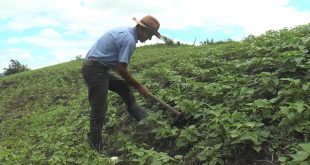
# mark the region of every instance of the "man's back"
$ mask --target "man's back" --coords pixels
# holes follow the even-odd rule
[[[119,27],[111,30],[107,32],[98,39],[97,41],[88,52],[86,56],[86,60],[94,60],[99,62],[107,66],[114,67],[112,68],[116,67],[117,63],[122,62],[126,63],[128,64],[135,48],[138,40],[137,39],[137,34],[136,29],[134,26],[133,28],[127,27]]]

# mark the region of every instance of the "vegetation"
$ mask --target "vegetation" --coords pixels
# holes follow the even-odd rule
[[[185,164],[293,164],[309,164],[310,152],[310,70],[310,25],[305,25],[290,29],[285,29],[278,31],[269,31],[258,37],[250,36],[239,42],[232,41],[216,44],[197,46],[182,45],[178,46],[160,45],[138,47],[133,57],[130,69],[137,79],[148,86],[153,93],[188,116],[195,116],[184,127],[178,128],[172,125],[174,117],[169,111],[152,101],[141,97],[136,93],[139,103],[145,106],[150,114],[148,118],[138,123],[133,120],[126,112],[119,97],[113,93],[109,94],[109,108],[103,134],[105,145],[105,153],[100,155],[91,150],[88,145],[87,140],[89,107],[87,99],[87,92],[80,71],[82,60],[77,60],[62,64],[0,78],[0,162],[7,164],[151,164]]]
[[[182,44],[178,41],[175,41],[172,39],[168,37],[164,36],[162,36],[162,39],[166,45],[180,45]]]
[[[28,65],[23,65],[17,60],[15,60],[11,59],[11,61],[10,59],[11,63],[8,68],[4,68],[4,75],[9,75],[21,72],[27,71],[31,70],[26,66]]]

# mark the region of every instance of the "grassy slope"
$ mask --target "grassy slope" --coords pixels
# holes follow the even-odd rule
[[[69,163],[77,164],[96,163],[113,163],[108,156],[118,156],[123,164],[149,163],[186,164],[200,164],[204,162],[246,164],[264,161],[271,161],[275,163],[300,160],[307,161],[307,157],[309,141],[309,78],[309,66],[310,30],[309,26],[302,26],[296,29],[277,32],[269,32],[262,36],[255,38],[250,37],[242,42],[234,42],[196,47],[190,46],[152,46],[137,48],[130,68],[134,75],[142,82],[148,85],[151,91],[170,104],[189,115],[194,115],[198,119],[181,129],[171,126],[172,115],[159,106],[138,96],[138,101],[150,111],[150,117],[141,123],[136,123],[123,109],[122,103],[116,95],[111,92],[110,97],[108,116],[103,134],[106,148],[106,155],[99,155],[90,150],[86,141],[86,133],[88,129],[88,110],[87,93],[80,73],[81,61],[74,61],[45,68],[0,78],[0,161],[10,164],[23,163]]]

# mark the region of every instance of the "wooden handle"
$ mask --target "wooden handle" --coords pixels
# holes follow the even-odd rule
[[[166,103],[155,96],[153,94],[149,93],[148,96],[149,96],[153,99],[155,100],[162,105],[173,112],[175,114],[178,116],[182,113],[178,111]]]

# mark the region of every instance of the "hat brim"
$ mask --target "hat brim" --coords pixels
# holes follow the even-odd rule
[[[133,18],[133,22],[134,21],[138,24],[145,28],[146,28],[152,32],[157,38],[162,39],[162,38],[161,34],[157,31],[144,24],[140,21],[135,18]]]

